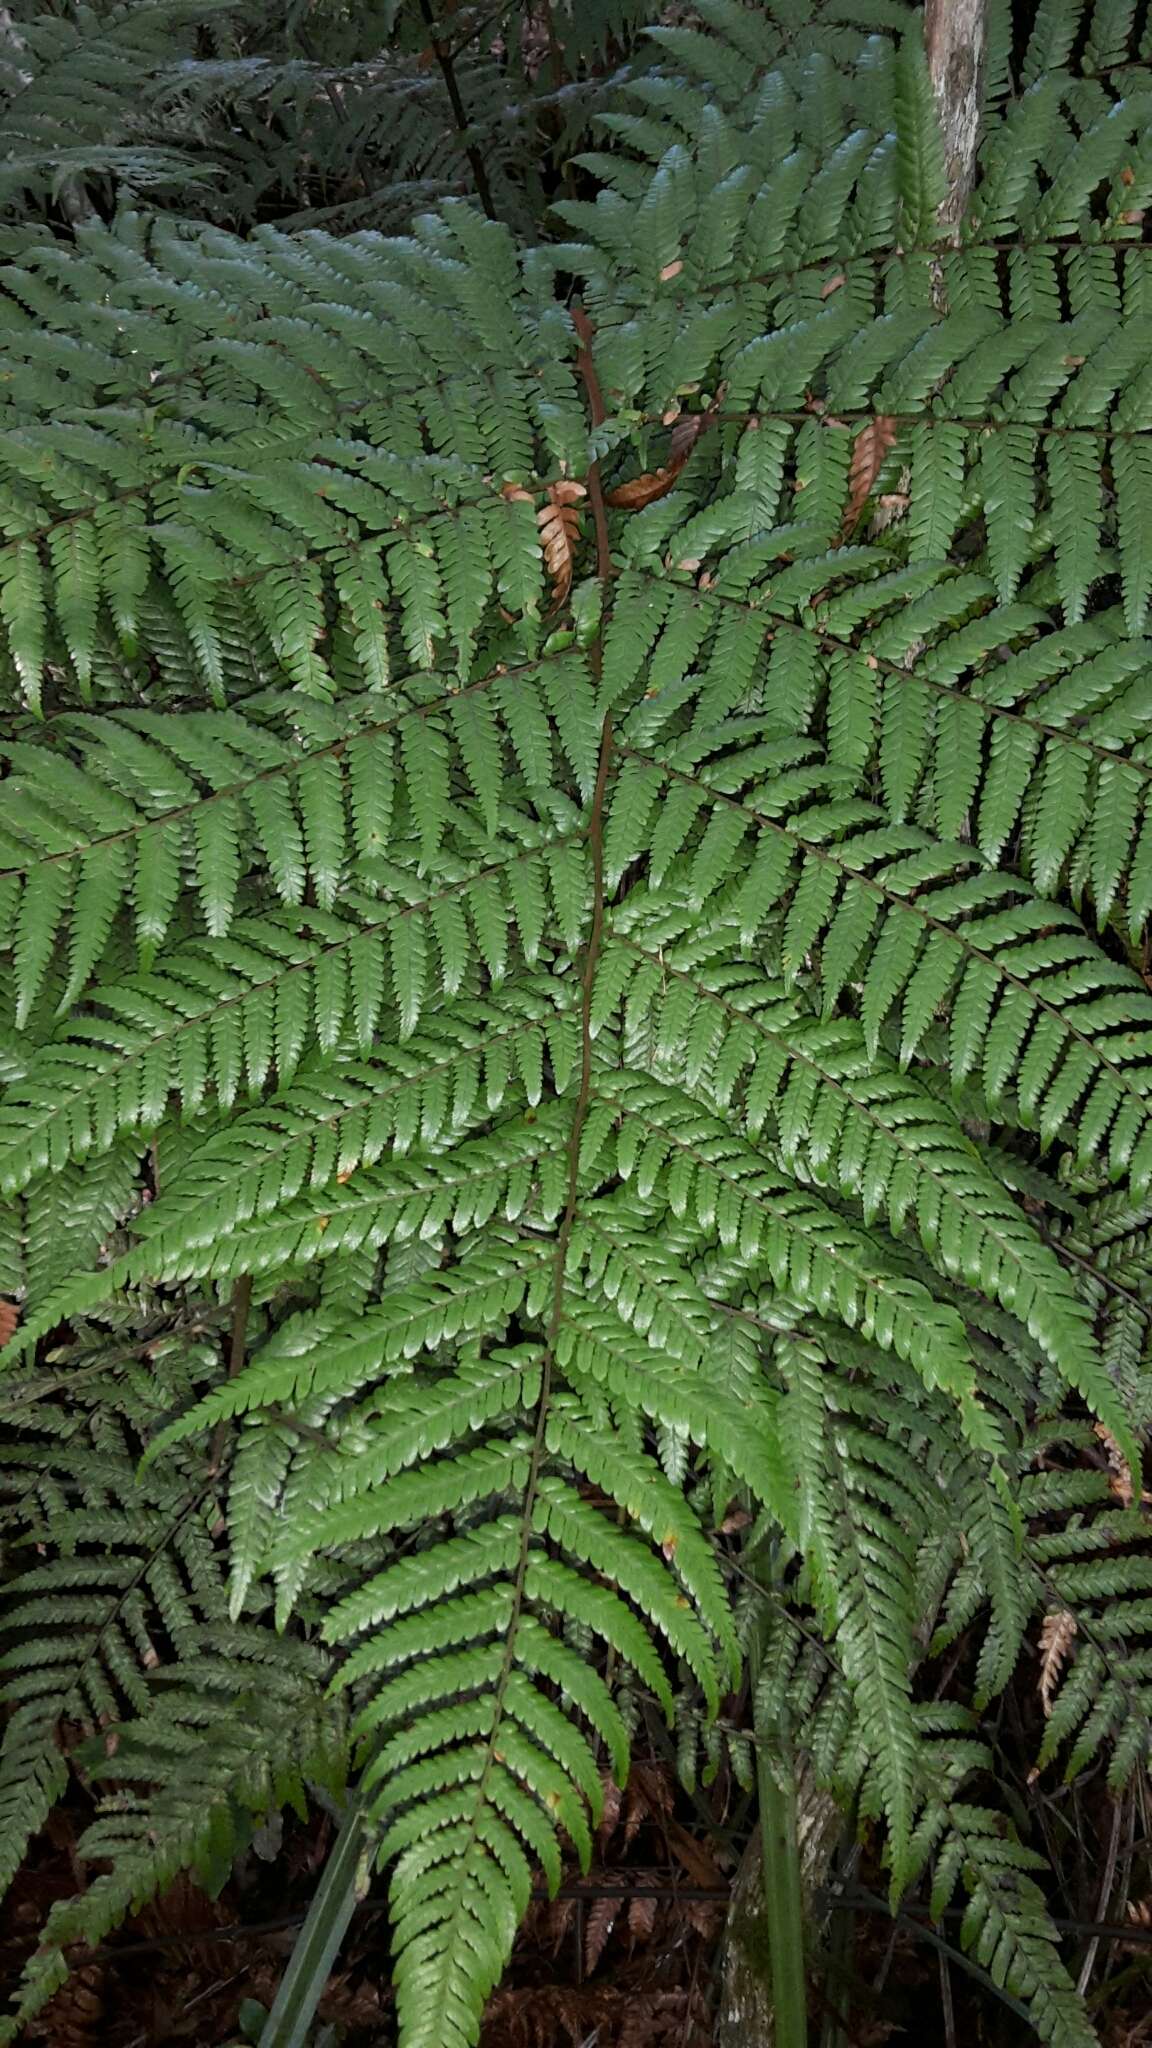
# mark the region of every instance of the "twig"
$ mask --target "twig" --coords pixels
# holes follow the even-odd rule
[[[1118,1859],[1124,1804],[1119,1798],[1114,1801],[1109,1843],[1097,1905],[1097,1921],[1103,1922],[1114,1883]],[[1095,1964],[1102,1936],[1096,1933],[1091,1938],[1077,1981],[1077,1991],[1081,1997],[1085,1996]]]
[[[949,1960],[942,1951],[938,1956],[942,2013],[945,2037],[945,2048],[957,2048],[957,2042]]]
[[[258,1940],[302,1926],[305,1914],[298,1912],[259,1922],[195,1930],[132,1942],[107,1941],[92,1947],[80,1940],[62,1945],[65,1955],[75,1950],[77,1961],[116,1960],[213,1943]],[[730,1886],[598,1884],[579,1879],[563,1885],[555,1895],[545,1885],[533,1885],[531,1897],[541,1901],[610,1898],[649,1898],[659,1902],[724,1903],[730,1896]],[[1152,1945],[1152,1927],[1138,1923],[1082,1921],[1053,1917],[1051,1923],[1058,1933],[1087,1936],[1145,1949]],[[853,1887],[817,1886],[812,1898],[822,1909],[836,1914],[865,1910],[887,1918],[892,1916],[887,1900]],[[906,1907],[896,1916],[909,1931],[943,1950],[952,1962],[967,1964],[967,1959]],[[37,1933],[3,1943],[4,1954],[22,1954],[39,1946],[44,1937]],[[388,1907],[384,1900],[365,1899],[356,1903],[355,1917],[386,1914]],[[963,1908],[946,1908],[940,1924],[961,1921]],[[982,1979],[983,1973],[973,1964],[971,1973]]]
[[[183,2004],[181,2010],[186,2013],[210,1998],[217,1996],[223,1991],[240,1982],[246,1973],[241,1969],[209,1985]],[[135,2036],[127,2048],[148,2048],[153,2037],[150,2030]]]
[[[880,1989],[885,1978],[898,1931],[902,1927],[916,1938],[948,1958],[950,1962],[994,1994],[996,2000],[1026,2022],[1030,2017],[1026,2007],[993,1979],[990,1974],[961,1951],[946,1941],[931,1928],[900,1909],[893,1917],[893,1939],[876,1987]],[[886,1900],[862,1888],[854,1894],[856,1903],[886,1916],[891,1914]]]
[[[504,0],[504,3],[478,19],[471,28],[461,33],[459,40],[448,48],[449,59],[453,61],[473,42],[491,28],[495,28],[516,10],[517,0]]]
[[[251,1303],[253,1282],[251,1275],[243,1275],[237,1280],[232,1297],[232,1316],[227,1379],[234,1380],[242,1369],[245,1361],[247,1326]],[[217,1425],[212,1439],[209,1468],[213,1476],[218,1473],[223,1459],[228,1433],[228,1419],[223,1417]]]
[[[469,123],[456,77],[452,53],[438,35],[430,0],[419,0],[421,14],[428,30],[431,48],[439,66],[464,151],[474,179],[478,198],[488,219],[495,220],[497,216],[483,158],[473,142],[468,139]]]

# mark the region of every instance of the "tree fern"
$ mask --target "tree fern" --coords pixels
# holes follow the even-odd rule
[[[15,1858],[65,1782],[58,1727],[83,1724],[86,1766],[118,1789],[85,1843],[107,1872],[52,1919],[17,2001],[27,2018],[59,1982],[63,1942],[97,1938],[180,1867],[216,1882],[253,1816],[347,1771],[391,1899],[402,2042],[472,2043],[535,1881],[589,1855],[605,1757],[622,1779],[639,1694],[714,1718],[739,1677],[746,1620],[715,1531],[737,1495],[783,1563],[760,1691],[808,1727],[819,1774],[884,1826],[894,1895],[935,1863],[938,1908],[964,1880],[966,1944],[1058,2048],[1091,2040],[1024,1844],[989,1809],[979,1716],[921,1699],[927,1650],[976,1629],[980,1703],[1001,1692],[1046,1612],[1079,1617],[1037,1767],[1108,1757],[1116,1782],[1146,1757],[1145,1545],[1130,1502],[1145,1423],[1142,1254],[1152,1176],[1152,1007],[1137,965],[1148,908],[1146,339],[1140,95],[1119,99],[1118,27],[1097,16],[1078,74],[1079,12],[1043,9],[1012,96],[991,66],[980,182],[955,245],[940,229],[941,159],[916,16],[707,5],[656,31],[539,242],[455,198],[395,235],[260,226],[244,237],[158,213],[13,232],[3,276],[0,911],[6,947],[0,1129],[4,1285],[24,1314],[7,1351],[19,1528],[52,1553],[14,1586],[8,1786]],[[814,1665],[797,1620],[810,1609],[828,1643]]]

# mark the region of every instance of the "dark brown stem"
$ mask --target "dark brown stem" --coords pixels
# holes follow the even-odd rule
[[[557,104],[541,109],[541,124],[548,136],[550,148],[556,153],[556,165],[567,199],[574,200],[578,195],[573,164],[569,155],[562,159],[560,154],[564,136],[564,121],[559,98],[568,80],[563,46],[557,33],[551,0],[543,0],[543,17],[548,46],[552,93],[556,96]]]
[[[486,1755],[477,1783],[473,1820],[474,1828],[486,1796],[489,1776],[496,1757],[505,1699],[516,1664],[518,1627],[524,1604],[534,1528],[533,1511],[544,1463],[557,1343],[563,1321],[566,1266],[579,1203],[581,1143],[592,1097],[593,1036],[592,1002],[603,937],[605,906],[603,843],[604,819],[614,753],[611,713],[604,716],[596,780],[585,830],[592,872],[592,909],[582,975],[579,1027],[581,1053],[579,1077],[567,1147],[567,1190],[564,1210],[558,1222],[554,1250],[552,1300],[542,1346],[540,1389],[536,1406],[530,1458],[521,1501],[520,1550],[512,1578],[512,1597],[501,1665],[493,1693],[492,1718]],[[592,328],[581,312],[576,323],[581,342],[579,363],[593,426],[604,420],[603,400],[589,350]],[[586,479],[597,532],[600,575],[606,587],[611,573],[607,520],[595,464]],[[602,628],[588,657],[594,673],[599,679],[602,655]]]
[[[516,10],[517,0],[504,0],[504,4],[495,8],[488,14],[475,21],[471,27],[461,33],[459,40],[450,47],[448,53],[451,60],[455,60],[466,48],[489,30],[503,25],[506,18]]]
[[[428,30],[431,48],[439,66],[464,151],[472,173],[478,198],[488,219],[495,220],[497,216],[483,158],[475,145],[466,139],[469,126],[467,115],[460,92],[451,51],[438,34],[430,0],[419,0],[420,10]]]
[[[602,424],[606,416],[606,410],[591,347],[594,336],[593,326],[585,310],[577,304],[572,310],[573,324],[580,343],[577,359],[577,367],[587,391],[590,416],[593,428]],[[598,461],[589,466],[585,480],[592,512],[597,546],[597,572],[606,589],[612,574],[609,530]]]
[[[252,1276],[246,1274],[237,1279],[232,1296],[232,1314],[227,1379],[232,1380],[238,1376],[245,1362],[247,1330],[253,1287]],[[228,1436],[228,1420],[224,1417],[217,1425],[212,1440],[209,1473],[214,1476],[220,1471]]]

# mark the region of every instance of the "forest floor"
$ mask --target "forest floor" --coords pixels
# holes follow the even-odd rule
[[[637,1763],[623,1796],[610,1784],[593,1866],[585,1878],[573,1867],[557,1900],[539,1899],[521,1933],[512,1964],[488,2010],[481,2048],[714,2048],[713,2018],[728,1895],[751,1819],[750,1805],[734,1785],[686,1793],[665,1756],[654,1752]],[[30,2030],[28,2040],[54,2048],[220,2048],[256,2039],[330,1846],[331,1824],[323,1816],[306,1826],[293,1819],[257,1840],[217,1899],[183,1880],[77,1968],[68,1985]],[[954,1925],[932,1930],[914,1906],[894,1920],[883,1907],[884,1875],[865,1858],[854,1878],[851,1909],[839,1907],[838,1961],[812,1986],[812,2048],[1021,2048],[1037,2036],[968,1969],[956,1950]],[[311,2048],[385,2048],[393,2041],[385,1909],[374,1897],[359,1909],[320,2010]],[[39,1839],[0,1920],[0,1978],[11,1987],[52,1903],[86,1881],[74,1848],[86,1820],[80,1793]],[[1090,1993],[1104,2048],[1152,2048],[1152,1926],[1140,1925],[1138,1908],[1130,1932],[1102,1938],[1094,1959]],[[1079,1969],[1090,1935],[1070,1929],[1070,1957]],[[1077,1827],[1092,1831],[1087,1807],[1074,1816]]]

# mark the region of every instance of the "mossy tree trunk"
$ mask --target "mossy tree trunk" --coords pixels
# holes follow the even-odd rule
[[[982,104],[986,32],[985,0],[925,0],[925,46],[942,136],[949,191],[940,215],[953,228],[963,214],[974,183]]]
[[[714,2048],[775,2048],[776,2039],[769,1949],[768,1916],[764,1894],[761,1834],[756,1829],[742,1861],[733,1890],[724,1942]],[[797,1778],[796,1829],[804,1919],[809,1961],[820,1943],[827,1915],[817,1896],[826,1883],[843,1825],[842,1816],[830,1797],[818,1788],[805,1764],[801,1764]]]

